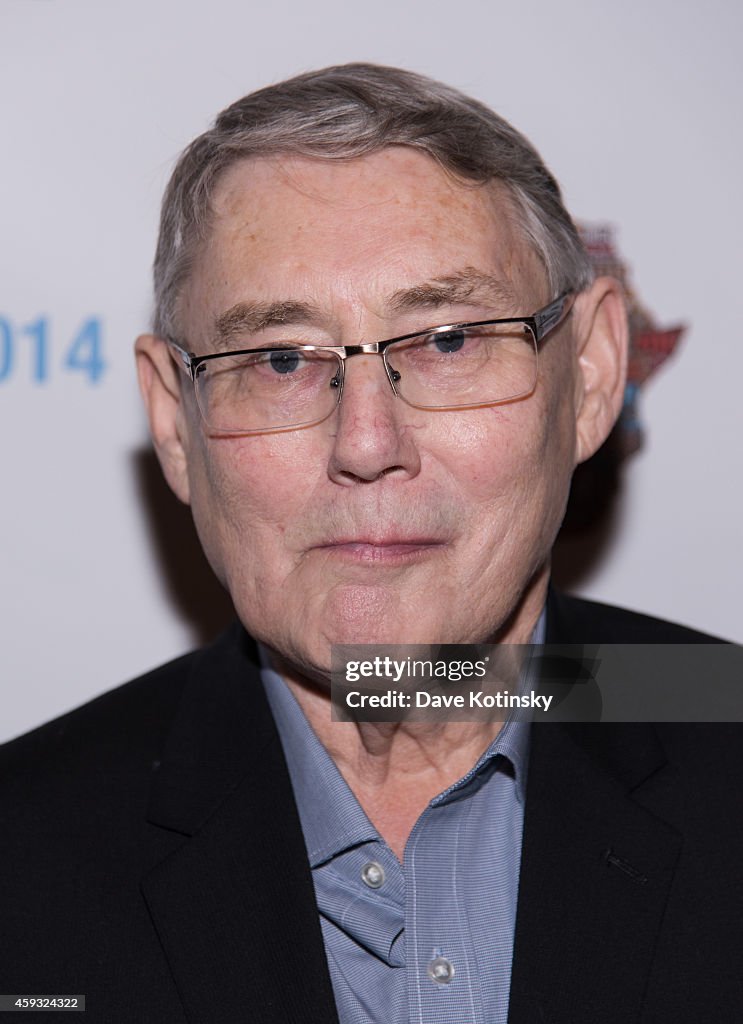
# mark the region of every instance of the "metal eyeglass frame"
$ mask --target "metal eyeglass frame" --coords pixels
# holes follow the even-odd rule
[[[435,410],[469,409],[499,404],[513,399],[503,399],[490,403],[476,403],[471,405],[425,406],[409,402],[398,391],[395,385],[400,379],[400,374],[387,363],[386,350],[394,344],[418,337],[430,337],[468,328],[519,323],[525,325],[532,334],[536,348],[554,330],[563,322],[572,308],[575,292],[569,289],[531,316],[503,318],[448,324],[406,334],[382,341],[355,345],[334,346],[307,344],[270,346],[206,354],[198,356],[189,352],[177,341],[169,337],[164,339],[195,386],[199,369],[210,361],[231,357],[278,351],[321,351],[335,354],[339,361],[340,375],[331,382],[339,389],[336,407],[341,403],[345,373],[345,360],[357,354],[377,354],[382,356],[387,378],[396,397],[416,408]],[[248,435],[299,429],[321,423],[331,412],[320,419],[308,422],[283,426],[219,431],[219,433]],[[202,417],[201,407],[197,400]]]

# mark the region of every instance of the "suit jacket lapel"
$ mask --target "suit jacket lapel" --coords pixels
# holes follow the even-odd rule
[[[651,962],[681,844],[678,828],[681,818],[674,768],[669,767],[652,725],[544,724],[533,726],[530,759],[509,1016],[510,1024],[631,1024],[639,1019]],[[566,618],[553,615],[548,642],[591,642],[596,637],[570,625]]]
[[[337,1019],[305,847],[285,761],[246,636],[236,628],[228,638],[199,659],[190,680],[153,789],[148,817],[153,826],[150,864],[141,886],[189,1021],[262,1024]]]
[[[644,776],[644,781],[623,782],[593,754],[596,730],[617,731],[615,726],[533,726],[517,918],[509,1020],[514,1024],[596,1024],[629,1024],[638,1020],[653,953],[681,843],[675,827],[655,815],[674,818],[673,785],[666,785],[662,754],[633,737],[625,737],[627,756],[637,755],[637,776]]]

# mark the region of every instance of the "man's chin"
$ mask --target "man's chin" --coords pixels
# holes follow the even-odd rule
[[[372,622],[365,620],[355,623],[346,622],[334,628],[326,622],[321,630],[308,627],[307,637],[277,644],[275,637],[268,646],[272,664],[281,675],[309,681],[321,688],[329,688],[334,651],[339,647],[360,647],[370,645],[385,648],[391,648],[398,645],[415,646],[425,649],[443,644],[467,642],[465,638],[456,638],[441,624],[419,622]]]
[[[329,647],[336,644],[397,644],[446,642],[445,635],[452,629],[452,617],[442,613],[432,586],[409,588],[404,586],[366,583],[361,585],[345,582],[329,591],[316,621],[319,633]]]

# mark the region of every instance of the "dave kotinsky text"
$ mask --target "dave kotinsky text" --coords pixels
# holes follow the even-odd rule
[[[388,690],[384,692],[367,693],[357,690],[352,690],[345,693],[344,704],[351,711],[367,708],[372,709],[395,709],[428,708],[445,710],[464,709],[536,709],[548,711],[554,697],[538,694],[532,690],[522,694],[512,694],[507,690],[494,693],[486,693],[482,690],[456,694],[434,693],[424,690],[409,692],[398,690]]]

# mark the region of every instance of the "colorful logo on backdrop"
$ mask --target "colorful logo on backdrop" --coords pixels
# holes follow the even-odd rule
[[[638,397],[641,388],[674,351],[686,329],[686,325],[660,326],[644,305],[639,301],[636,291],[629,282],[628,266],[618,252],[613,228],[609,225],[580,223],[578,228],[597,274],[607,274],[619,279],[626,295],[630,330],[630,346],[628,372],[623,408],[617,428],[622,455],[626,456],[636,452],[642,445],[645,433],[638,412]]]
[[[13,381],[41,385],[66,377],[74,377],[87,385],[96,385],[100,383],[107,369],[104,353],[102,319],[96,316],[83,318],[71,331],[59,329],[50,316],[40,316],[28,321],[15,321],[6,316],[0,316],[0,385]]]

